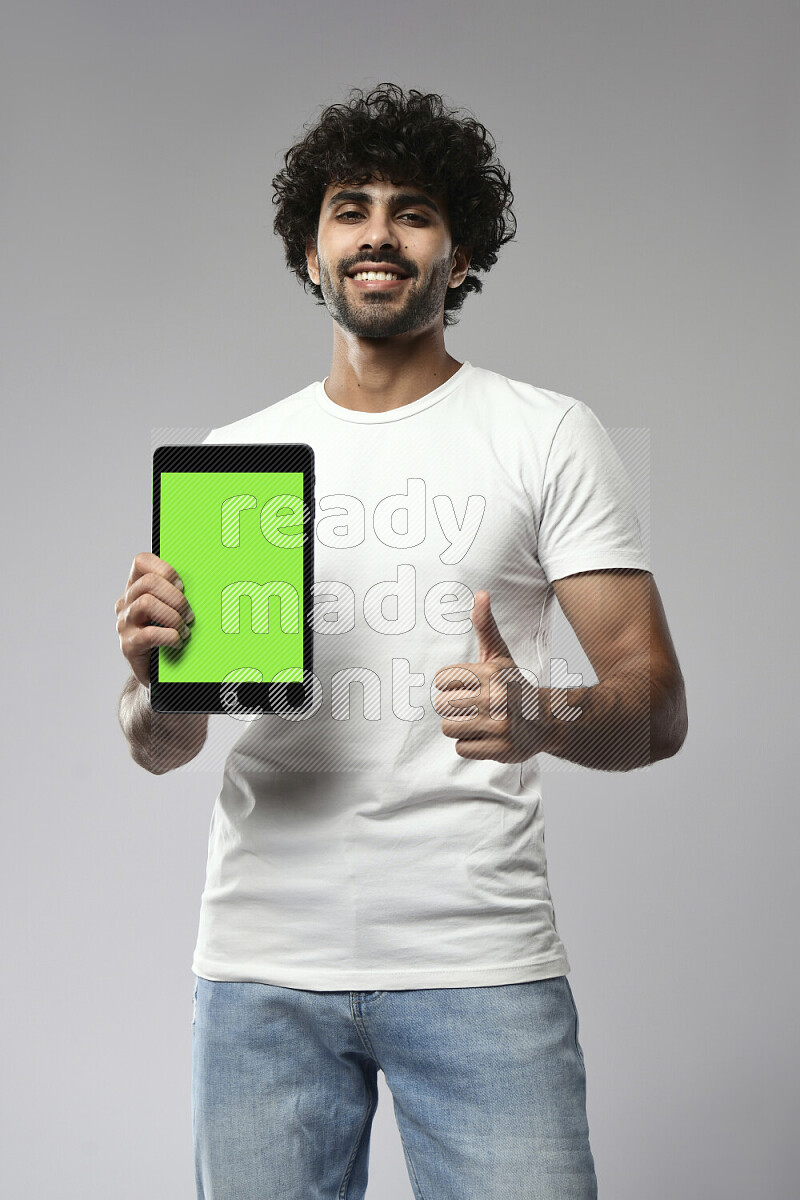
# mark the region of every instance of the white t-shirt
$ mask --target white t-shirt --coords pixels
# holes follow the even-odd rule
[[[554,578],[605,567],[649,569],[627,474],[602,424],[584,403],[465,363],[447,382],[413,403],[379,414],[349,410],[331,401],[320,382],[209,435],[210,443],[303,442],[314,447],[316,472],[314,653],[315,709],[295,720],[273,713],[247,724],[227,759],[210,829],[207,873],[192,971],[211,980],[253,981],[309,990],[378,990],[499,985],[564,975],[571,969],[556,924],[547,878],[538,758],[511,764],[459,757],[434,708],[436,671],[445,666],[477,661],[477,638],[469,618],[475,591],[487,589],[496,623],[517,664],[546,686]]]

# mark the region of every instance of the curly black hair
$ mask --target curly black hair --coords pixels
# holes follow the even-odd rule
[[[396,84],[382,83],[368,93],[354,87],[346,102],[326,107],[315,124],[305,127],[305,136],[284,154],[284,167],[273,179],[275,213],[273,227],[284,243],[287,266],[322,304],[322,289],[308,278],[306,256],[307,237],[316,237],[322,198],[327,187],[334,182],[362,185],[372,177],[395,183],[412,183],[432,195],[444,195],[448,207],[453,244],[472,248],[470,270],[487,272],[496,261],[500,247],[513,239],[516,232],[510,177],[495,156],[495,142],[485,127],[472,116],[446,106],[441,96],[411,89],[407,94]],[[444,325],[452,324],[468,292],[481,292],[482,282],[470,272],[459,287],[446,291]]]

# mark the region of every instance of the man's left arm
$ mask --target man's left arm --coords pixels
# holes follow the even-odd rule
[[[599,770],[631,770],[676,754],[686,738],[688,723],[684,682],[667,624],[664,608],[651,572],[641,570],[613,569],[584,572],[552,581],[557,600],[580,642],[599,680],[594,686],[564,689],[541,688],[543,726],[539,750]]]
[[[584,572],[552,581],[553,589],[599,680],[596,685],[569,689],[535,684],[518,668],[491,611],[491,598],[484,588],[475,593],[471,619],[479,640],[476,662],[449,665],[437,671],[433,683],[441,690],[433,705],[442,716],[442,734],[455,740],[455,750],[461,757],[519,763],[543,751],[595,769],[619,771],[637,768],[677,753],[685,739],[688,727],[684,683],[654,579],[647,570],[619,568]]]

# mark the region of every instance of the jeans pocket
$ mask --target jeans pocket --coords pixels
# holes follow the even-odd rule
[[[197,997],[199,978],[195,977],[193,996],[192,1017],[192,1026],[195,1026],[197,1007]]]

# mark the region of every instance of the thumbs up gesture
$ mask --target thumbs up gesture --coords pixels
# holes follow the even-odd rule
[[[434,703],[435,710],[442,716],[442,733],[456,739],[455,750],[462,758],[489,759],[505,763],[522,762],[537,752],[537,714],[538,689],[527,680],[516,665],[491,611],[489,592],[482,590],[476,592],[471,616],[478,638],[478,661],[439,668],[433,682],[440,692]]]

